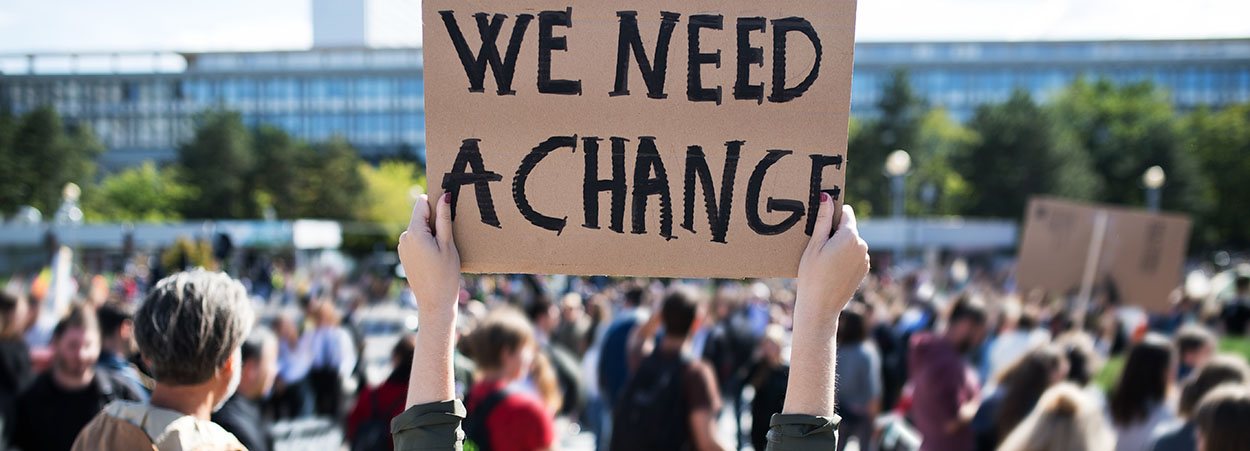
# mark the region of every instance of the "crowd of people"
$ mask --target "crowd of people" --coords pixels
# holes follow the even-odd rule
[[[399,249],[407,280],[394,289],[378,274],[283,284],[279,271],[240,271],[237,279],[216,271],[190,270],[163,277],[118,277],[100,293],[93,278],[84,278],[82,296],[58,317],[45,344],[34,333],[43,294],[37,283],[10,283],[0,300],[0,449],[275,449],[272,423],[303,418],[326,418],[343,426],[343,447],[351,449],[431,449],[460,440],[436,434],[439,426],[459,427],[472,449],[536,450],[557,448],[571,436],[594,437],[584,445],[598,449],[814,449],[811,440],[836,435],[836,449],[874,450],[1250,450],[1250,340],[1250,275],[1237,276],[1234,292],[1210,304],[1180,294],[1171,313],[1132,314],[1131,301],[1100,293],[1086,311],[1075,311],[1070,297],[1013,291],[1010,265],[978,264],[965,274],[949,265],[931,265],[908,271],[876,268],[840,300],[835,274],[857,269],[813,263],[806,253],[797,280],[676,280],[518,275],[461,275],[450,238],[428,226],[429,207]],[[380,302],[416,306],[420,320],[416,334],[402,334],[391,352],[391,373],[378,384],[363,378],[362,340],[351,319],[361,307]]]

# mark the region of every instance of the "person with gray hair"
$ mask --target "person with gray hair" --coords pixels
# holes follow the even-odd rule
[[[172,275],[161,280],[148,295],[134,316],[135,334],[141,355],[155,382],[148,404],[120,401],[111,403],[79,433],[73,449],[158,449],[164,451],[203,449],[245,450],[235,436],[210,421],[211,414],[222,406],[233,394],[239,385],[243,371],[242,345],[254,324],[254,314],[244,286],[225,274],[198,269]]]

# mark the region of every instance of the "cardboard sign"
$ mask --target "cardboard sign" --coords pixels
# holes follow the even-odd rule
[[[457,245],[465,272],[511,272],[689,277],[792,277],[811,232],[822,190],[841,202],[847,143],[856,1],[725,1],[425,0],[423,6],[427,166],[432,200],[448,190],[452,195]]]
[[[1090,277],[1094,298],[1126,305],[1135,305],[1150,311],[1163,312],[1170,308],[1169,295],[1180,283],[1191,225],[1190,219],[1181,215],[1152,213],[1142,210],[1078,203],[1050,198],[1033,198],[1029,204],[1018,264],[1018,283],[1022,293],[1037,287],[1058,295],[1078,295],[1084,278]]]

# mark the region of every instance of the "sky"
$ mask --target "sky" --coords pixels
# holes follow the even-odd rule
[[[63,51],[202,51],[306,49],[312,45],[311,0],[4,0],[0,5],[0,53]],[[859,0],[857,41],[1154,39],[1250,37],[1250,0],[1065,0]],[[375,48],[420,45],[420,0],[369,0],[369,41]]]

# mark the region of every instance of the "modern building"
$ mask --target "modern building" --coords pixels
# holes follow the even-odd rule
[[[238,110],[248,125],[274,124],[303,139],[320,142],[338,134],[354,144],[368,159],[407,150],[424,156],[424,117],[421,49],[417,48],[374,48],[333,44],[365,42],[355,24],[345,32],[326,33],[310,51],[191,53],[82,53],[0,55],[0,109],[20,114],[43,105],[53,105],[67,121],[90,124],[109,150],[102,161],[107,169],[146,160],[172,158],[178,145],[192,137],[195,116],[206,109]],[[852,100],[853,115],[872,115],[883,84],[895,69],[907,69],[916,92],[935,106],[944,107],[961,120],[969,119],[979,104],[1004,101],[1019,86],[1043,102],[1078,76],[1108,77],[1116,81],[1151,80],[1166,89],[1175,105],[1185,111],[1205,104],[1214,107],[1250,101],[1250,39],[1211,40],[1038,42],[926,42],[857,44]]]

